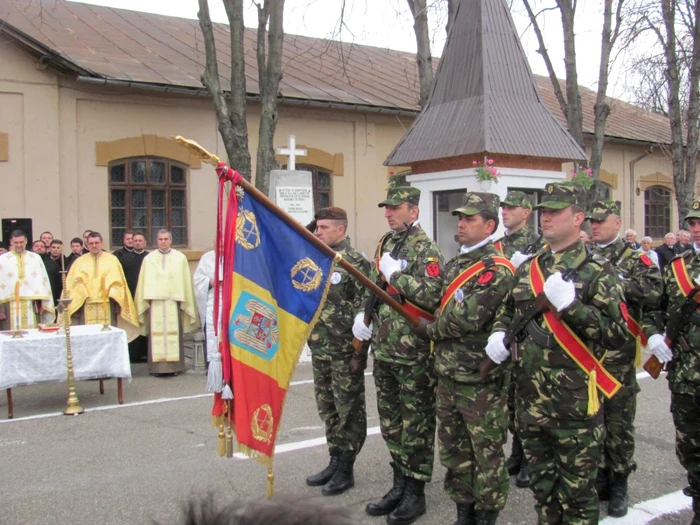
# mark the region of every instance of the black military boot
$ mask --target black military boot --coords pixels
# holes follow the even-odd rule
[[[608,515],[614,517],[622,517],[626,515],[628,511],[628,475],[618,474],[612,473],[610,484],[610,497],[608,509]]]
[[[407,525],[413,523],[426,512],[426,504],[424,490],[425,482],[411,478],[407,478],[404,494],[399,505],[387,518],[388,525]]]
[[[530,480],[527,461],[523,458],[519,471],[516,478],[516,486],[520,488],[526,488],[530,486]]]
[[[599,501],[608,501],[610,498],[610,471],[603,468],[599,468],[597,472],[595,483],[595,488],[598,495]]]
[[[368,503],[365,510],[368,515],[375,516],[381,516],[390,514],[393,510],[397,508],[403,497],[406,485],[406,478],[397,466],[392,461],[391,465],[393,469],[393,487],[379,500]]]
[[[693,506],[694,516],[691,525],[700,525],[700,498],[695,498],[694,496],[693,501]]]
[[[314,475],[307,477],[306,482],[308,486],[322,486],[326,484],[332,477],[335,473],[338,467],[340,458],[337,454],[332,454],[330,457],[330,461],[328,466],[320,472]]]
[[[495,525],[499,514],[499,510],[477,510],[476,513],[476,525]]]
[[[510,477],[519,473],[521,465],[524,459],[524,453],[521,441],[518,437],[514,435],[512,444],[511,455],[506,459],[505,466]]]
[[[337,469],[331,478],[322,489],[322,494],[325,496],[329,496],[341,494],[354,486],[354,470],[355,454],[351,452],[341,455],[339,464]]]
[[[456,505],[457,509],[457,521],[455,521],[453,525],[476,525],[476,520],[475,505],[474,503],[466,505],[457,503]]]

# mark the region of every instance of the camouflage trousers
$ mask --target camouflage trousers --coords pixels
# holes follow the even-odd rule
[[[619,372],[613,369],[608,369],[623,386],[611,400],[603,396],[602,408],[604,419],[604,437],[599,468],[605,468],[616,474],[627,475],[636,470],[636,464],[633,458],[635,449],[635,432],[634,423],[636,412],[636,400],[637,394],[640,390],[636,378],[636,370],[632,368]]]
[[[595,488],[595,480],[600,459],[600,445],[603,434],[602,423],[586,427],[559,429],[538,426],[520,425],[518,430],[528,462],[531,485],[536,501],[535,508],[538,513],[538,525],[597,525],[599,515],[598,500]]]
[[[671,398],[671,410],[676,431],[676,454],[680,463],[686,471],[689,486],[684,489],[685,495],[693,498],[693,508],[694,512],[700,513],[700,395],[672,393]]]
[[[360,451],[366,439],[367,425],[365,395],[364,372],[352,374],[349,369],[349,356],[330,356],[324,359],[320,359],[316,356],[312,356],[312,361],[315,395],[319,415],[325,425],[325,431],[330,455],[338,455],[344,452],[354,452],[356,456]]]
[[[507,384],[502,381],[479,384],[464,384],[439,375],[437,393],[437,411],[440,460],[447,469],[444,485],[446,493],[458,504],[476,504],[476,510],[502,510],[505,506],[509,485],[509,477],[505,468],[504,446],[506,442],[508,425],[507,406]]]
[[[437,381],[434,369],[434,360],[432,356],[410,364],[399,364],[378,360],[374,360],[373,375],[377,392],[377,402],[381,433],[395,464],[405,476],[427,482],[431,481],[434,458],[434,445],[436,424],[435,413],[435,393]]]
[[[512,371],[506,375],[508,381],[507,394],[507,406],[509,414],[508,429],[513,436],[517,436],[517,430],[515,413],[516,415],[516,393],[517,387],[515,371]]]

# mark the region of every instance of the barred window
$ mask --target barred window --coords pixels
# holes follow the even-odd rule
[[[156,245],[157,230],[164,228],[172,232],[173,246],[186,247],[188,242],[187,226],[186,185],[186,166],[166,159],[146,157],[123,159],[109,164],[110,220],[111,247],[122,246],[124,232],[130,229],[144,234],[150,246]]]
[[[315,211],[332,205],[332,189],[331,184],[332,176],[330,172],[316,166],[302,164],[296,166],[296,170],[309,171],[312,173],[313,188],[314,210]]]
[[[645,227],[645,236],[649,236],[653,238],[663,238],[667,232],[671,231],[671,194],[670,190],[662,186],[652,186],[645,190],[644,195]]]

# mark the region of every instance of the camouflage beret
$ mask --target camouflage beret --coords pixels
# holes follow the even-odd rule
[[[501,202],[500,207],[505,205],[509,206],[520,207],[532,210],[533,206],[532,202],[528,195],[521,191],[513,190],[514,191],[509,191],[505,199]]]
[[[700,218],[700,199],[696,198],[693,202],[689,211],[685,216],[685,220],[687,220],[691,218]]]
[[[452,215],[456,215],[461,214],[469,216],[475,215],[483,211],[488,211],[498,216],[498,210],[500,203],[500,199],[497,194],[474,192],[468,192],[464,195],[462,204],[460,207],[452,211]]]
[[[378,204],[379,207],[390,206],[398,206],[405,202],[416,205],[419,203],[421,191],[418,188],[409,186],[398,186],[396,187],[390,187],[387,191],[387,195],[386,199]]]
[[[620,216],[621,214],[621,203],[618,201],[612,201],[606,200],[604,201],[596,201],[590,208],[587,213],[586,218],[595,221],[602,221],[612,214]]]
[[[314,220],[347,220],[347,214],[345,210],[341,208],[337,207],[327,207],[321,209],[317,211],[314,217]]]
[[[534,208],[541,209],[550,209],[561,210],[573,205],[580,206],[585,202],[585,190],[582,186],[562,183],[550,183],[545,186],[544,194],[540,203]]]

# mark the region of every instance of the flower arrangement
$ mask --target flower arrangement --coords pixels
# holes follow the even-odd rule
[[[476,178],[478,182],[492,181],[498,183],[501,175],[494,165],[494,160],[485,156],[483,162],[479,162],[475,160],[472,163],[476,172]]]
[[[578,170],[571,169],[572,178],[571,181],[572,184],[577,184],[581,186],[586,190],[590,190],[594,183],[593,173],[591,168],[587,168],[579,167]]]

